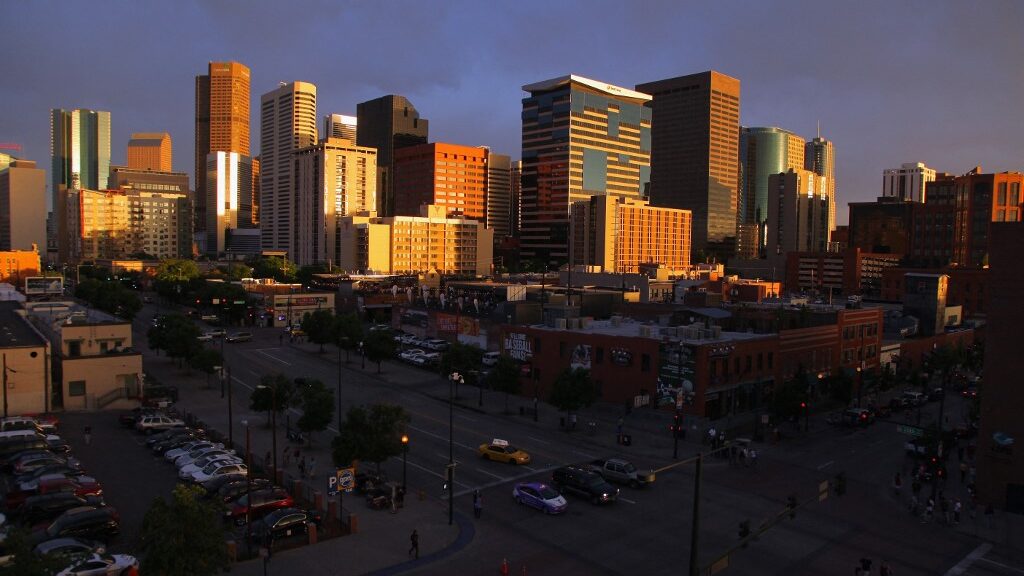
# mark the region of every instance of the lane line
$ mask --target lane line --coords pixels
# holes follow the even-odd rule
[[[478,489],[483,490],[500,486],[504,484],[514,483],[530,477],[534,476],[534,473],[525,473],[514,476],[503,481],[494,481],[478,486],[473,489],[460,491],[455,493],[456,498],[472,493],[474,489]],[[557,466],[552,466],[537,472],[545,474],[559,467]]]
[[[445,476],[432,470],[428,468],[411,461],[407,461],[408,464],[442,480],[446,480]],[[472,491],[468,485],[458,481],[459,480],[453,480],[456,485],[468,489],[462,493],[469,493]],[[456,495],[459,496],[458,492]]]
[[[460,414],[459,414],[455,416],[457,417],[471,422],[476,422],[479,420],[474,418],[473,418]]]
[[[474,470],[478,472],[482,473],[497,479],[500,480],[504,481],[506,478],[482,469],[480,468],[475,468]]]
[[[276,357],[262,350],[254,350],[254,351],[267,357],[273,360],[289,366],[291,365],[291,363]]]
[[[597,459],[597,457],[587,453],[576,450],[574,450],[573,453],[582,457],[585,459],[589,460],[593,460]]]
[[[528,465],[520,465],[520,467],[531,471],[532,472],[537,472],[537,469],[532,467]]]
[[[638,503],[637,502],[620,496],[620,497],[617,498],[618,501],[622,501],[631,504],[635,505]]]
[[[409,426],[409,428],[415,431],[422,433],[426,435],[446,442],[449,440],[448,437],[433,433],[421,428],[413,426]],[[466,445],[458,442],[453,442],[454,445],[474,452],[478,452],[478,448]]]
[[[536,437],[531,436],[527,436],[529,439],[537,442],[543,444],[550,444],[551,442],[536,438]]]
[[[248,372],[254,376],[259,377],[263,376],[259,373],[252,370],[247,370]]]
[[[944,576],[958,576],[964,574],[971,565],[977,560],[987,554],[992,547],[991,543],[983,542],[954,566],[947,571]]]
[[[820,471],[834,463],[834,461],[829,461],[817,467],[817,471],[818,469]]]
[[[1020,574],[1024,574],[1024,570],[1023,570],[986,558],[983,557],[978,559],[978,561],[992,564],[1006,570],[1015,572]]]

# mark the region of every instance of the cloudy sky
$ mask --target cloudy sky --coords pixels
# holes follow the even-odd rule
[[[169,131],[174,139],[174,169],[192,173],[194,75],[205,73],[208,60],[240,60],[252,69],[252,102],[282,81],[304,80],[318,85],[318,113],[355,113],[356,103],[389,93],[404,94],[430,122],[431,140],[482,146],[519,157],[521,85],[570,73],[624,86],[710,69],[741,79],[741,124],[779,126],[812,138],[819,120],[823,136],[835,141],[840,222],[846,222],[845,202],[871,200],[880,193],[882,169],[920,160],[940,170],[961,173],[980,163],[986,171],[1024,170],[1019,140],[1024,92],[1023,1],[738,1],[478,1],[200,0],[42,1],[4,2],[0,26],[4,81],[0,85],[0,141],[22,144],[22,156],[49,167],[49,108],[91,108],[112,112],[112,162],[123,163],[130,132]],[[253,104],[253,150],[258,150],[258,106]]]

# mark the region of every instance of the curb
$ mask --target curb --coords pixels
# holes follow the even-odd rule
[[[389,567],[367,573],[368,576],[390,576],[403,573],[449,557],[461,551],[471,543],[475,536],[475,525],[460,513],[455,513],[454,517],[459,528],[459,535],[453,543],[441,550],[414,560],[408,560]]]

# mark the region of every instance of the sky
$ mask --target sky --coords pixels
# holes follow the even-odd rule
[[[838,222],[847,221],[846,202],[871,200],[881,194],[882,170],[919,160],[940,171],[963,173],[979,164],[987,171],[1024,170],[1019,135],[1023,116],[1024,2],[991,0],[975,1],[686,1],[520,0],[500,1],[180,0],[158,2],[153,0],[5,2],[0,27],[3,79],[0,85],[0,141],[21,144],[22,156],[49,170],[49,109],[86,108],[111,111],[113,164],[123,164],[131,132],[169,131],[174,142],[174,170],[193,173],[194,77],[205,73],[208,61],[238,60],[251,68],[252,149],[259,148],[258,97],[284,81],[309,81],[318,86],[318,115],[355,112],[357,103],[391,93],[406,95],[430,123],[430,140],[491,147],[492,151],[519,157],[522,85],[572,73],[630,88],[640,83],[712,69],[741,79],[741,125],[778,126],[812,139],[820,122],[822,136],[835,142]]]

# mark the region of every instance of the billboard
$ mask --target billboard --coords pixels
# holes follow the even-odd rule
[[[64,293],[63,281],[63,277],[27,277],[25,280],[25,295],[45,295],[49,294],[60,295]]]

